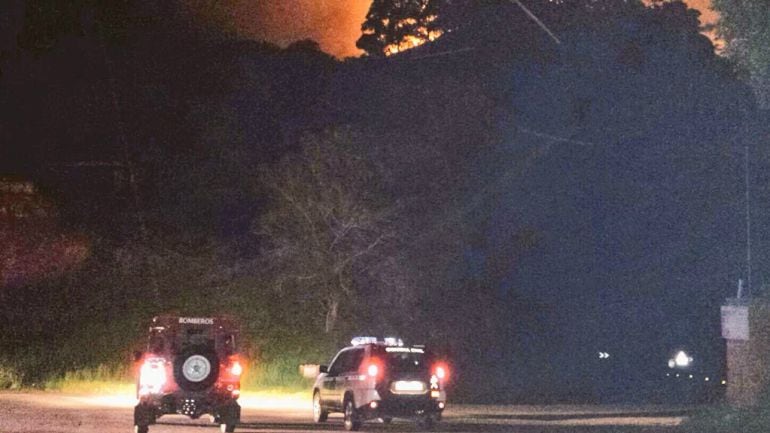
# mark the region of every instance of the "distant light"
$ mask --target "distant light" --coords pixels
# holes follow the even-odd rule
[[[693,379],[693,375],[691,373],[689,376],[689,379]]]
[[[678,367],[682,368],[690,366],[693,360],[693,358],[689,356],[686,352],[682,351],[679,351],[676,355],[674,359],[675,365]]]
[[[442,366],[437,366],[435,372],[436,370],[436,376],[440,379],[444,379],[446,375],[446,371],[445,370]]]
[[[722,380],[721,383],[722,385],[726,385],[727,381],[726,380]]]
[[[704,380],[707,382],[710,380],[709,377],[705,377]]]
[[[445,407],[445,403],[443,402],[439,402],[438,405],[439,409],[444,409]]]
[[[670,368],[674,368],[676,365],[675,361],[672,359],[671,358],[668,362],[669,369]]]
[[[370,408],[372,409],[376,409],[378,407],[378,403],[377,401],[374,401],[370,402]]]

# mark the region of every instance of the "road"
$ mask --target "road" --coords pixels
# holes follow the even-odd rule
[[[688,412],[687,408],[643,406],[508,406],[450,405],[445,413],[444,420],[435,427],[433,432],[470,433],[542,433],[681,433],[680,425]],[[0,393],[0,433],[126,433],[132,431],[132,401],[130,397],[69,395],[53,393],[9,393]],[[242,424],[235,431],[242,432],[278,432],[343,431],[341,418],[331,415],[327,424],[312,424],[309,402],[243,396]],[[193,420],[177,415],[160,417],[158,424],[150,427],[150,433],[213,433],[219,431],[204,418]],[[395,433],[402,432],[419,432],[418,428],[411,422],[396,420],[390,426],[371,421],[364,424],[362,431]]]

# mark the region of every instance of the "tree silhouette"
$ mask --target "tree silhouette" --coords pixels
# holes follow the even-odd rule
[[[381,181],[374,166],[356,152],[357,138],[343,130],[304,137],[301,151],[295,155],[289,155],[274,165],[263,169],[261,179],[271,197],[271,204],[256,222],[254,231],[264,239],[263,256],[275,287],[280,293],[294,293],[299,303],[309,302],[324,321],[324,330],[328,333],[336,329],[342,315],[350,316],[350,307],[364,288],[374,288],[378,299],[388,299],[387,303],[395,307],[409,298],[410,288],[406,282],[396,243],[398,232],[393,222],[394,206],[378,188]]]
[[[763,0],[713,0],[713,8],[721,14],[717,26],[718,33],[727,43],[726,50],[728,55],[736,61],[740,69],[747,73],[751,84],[760,105],[765,108],[770,108],[770,3]]]
[[[435,0],[374,0],[362,26],[363,34],[356,43],[357,47],[365,51],[368,55],[377,57],[393,54],[413,47],[434,39],[440,35],[436,22],[439,1]]]

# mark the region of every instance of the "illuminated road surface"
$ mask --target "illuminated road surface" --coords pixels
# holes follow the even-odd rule
[[[459,433],[463,432],[560,433],[678,433],[687,412],[685,408],[625,406],[486,406],[465,405],[450,407],[445,413],[444,420],[432,431]],[[126,396],[98,397],[67,395],[51,393],[0,393],[0,433],[126,433],[132,431],[132,399]],[[341,419],[332,415],[326,424],[312,424],[309,401],[295,397],[279,399],[245,395],[242,399],[242,422],[236,432],[286,432],[343,431]],[[193,420],[180,416],[165,416],[149,429],[151,433],[216,433],[218,429],[204,418]],[[390,426],[375,422],[365,423],[361,431],[396,433],[420,431],[413,422],[395,420]]]

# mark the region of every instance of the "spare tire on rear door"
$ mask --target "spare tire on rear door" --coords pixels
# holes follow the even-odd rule
[[[207,389],[216,382],[219,372],[219,361],[215,351],[211,348],[204,346],[192,346],[183,350],[176,358],[174,362],[174,376],[177,383],[181,388],[187,391],[199,391]]]

